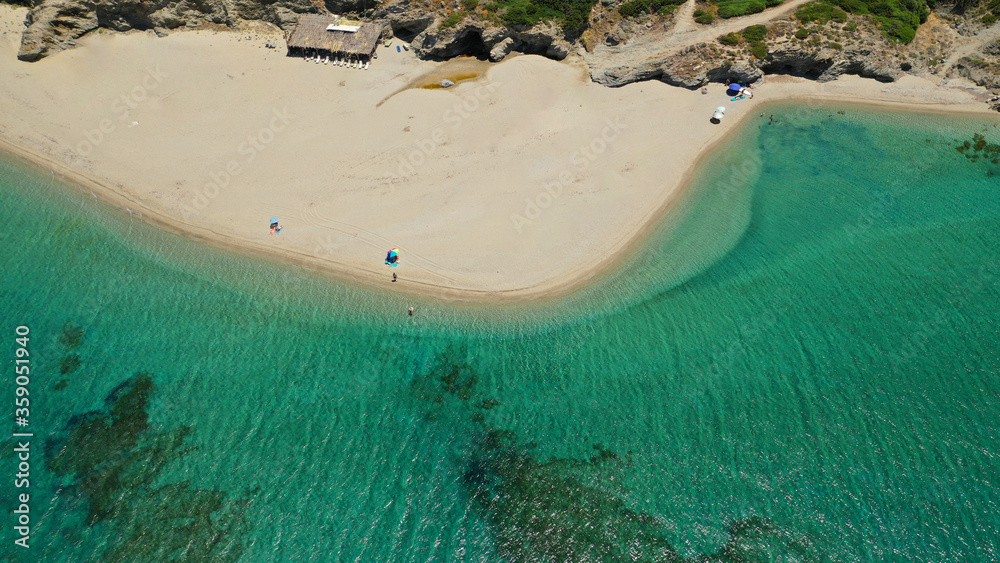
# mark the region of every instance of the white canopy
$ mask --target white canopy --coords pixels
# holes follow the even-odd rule
[[[359,30],[361,26],[347,25],[343,25],[331,24],[327,26],[326,31],[339,31],[351,33],[355,33]]]

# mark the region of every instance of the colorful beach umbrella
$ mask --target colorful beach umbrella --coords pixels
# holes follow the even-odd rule
[[[394,267],[398,266],[398,258],[399,248],[394,248],[389,250],[385,260],[385,264],[390,265]]]

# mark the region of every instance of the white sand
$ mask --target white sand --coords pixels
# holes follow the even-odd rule
[[[590,82],[581,61],[556,62],[535,56],[519,56],[492,67],[475,61],[427,62],[382,46],[370,70],[349,69],[288,58],[280,35],[196,31],[157,38],[150,33],[89,34],[78,48],[29,64],[15,60],[23,9],[0,5],[0,139],[7,147],[83,183],[102,197],[154,220],[217,244],[306,264],[344,278],[387,285],[393,271],[401,277],[394,289],[468,298],[537,297],[566,291],[609,267],[661,215],[700,156],[745,117],[758,115],[765,101],[823,99],[899,102],[991,115],[970,90],[943,88],[912,76],[892,85],[854,78],[823,84],[787,77],[769,79],[755,89],[755,99],[730,102],[718,84],[706,95],[650,81],[613,90]],[[487,74],[448,89],[426,90],[407,85],[482,70]],[[393,270],[382,263],[386,250],[399,246],[402,264]],[[708,123],[713,109],[721,104],[729,108],[721,126]],[[285,231],[272,237],[267,229],[270,216],[279,216]],[[278,44],[277,50],[262,48],[265,41]]]

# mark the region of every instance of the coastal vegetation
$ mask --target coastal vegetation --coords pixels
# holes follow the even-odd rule
[[[738,33],[734,32],[720,37],[718,42],[728,46],[735,46],[745,42],[748,50],[756,59],[763,59],[767,57],[769,51],[764,39],[766,38],[768,31],[767,27],[763,25],[754,25],[743,29]]]
[[[466,13],[463,11],[454,11],[441,23],[441,27],[444,28],[455,27],[459,21],[460,21],[465,17]]]
[[[682,4],[687,0],[630,0],[619,6],[619,13],[626,17],[633,17],[645,14],[659,13],[665,15],[675,10],[678,5]]]
[[[717,16],[724,19],[763,12],[766,8],[777,6],[782,4],[784,0],[720,0],[715,4],[718,7]]]
[[[766,37],[767,31],[767,27],[763,25],[754,25],[743,29],[741,32],[742,36],[748,41],[754,42],[755,41],[761,41]]]
[[[801,6],[795,13],[796,18],[803,22],[815,22],[824,24],[830,21],[846,22],[848,13],[869,16],[887,37],[903,43],[909,43],[914,39],[917,27],[926,21],[935,0],[928,2],[924,0],[817,0]]]
[[[711,9],[707,10],[697,9],[694,13],[696,23],[703,24],[710,24],[714,22],[715,18],[715,13]]]
[[[738,45],[741,39],[739,34],[735,33],[730,33],[720,37],[719,40],[723,45],[732,46]]]
[[[485,5],[487,11],[499,14],[500,20],[503,24],[514,27],[525,26],[531,26],[543,21],[554,21],[560,24],[565,32],[572,35],[581,30],[588,20],[591,11],[596,0],[497,0]]]

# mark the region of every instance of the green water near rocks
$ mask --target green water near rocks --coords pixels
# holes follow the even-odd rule
[[[978,134],[994,145],[1000,137],[992,122],[836,108],[781,106],[773,124],[752,122],[704,170],[682,203],[634,257],[590,287],[555,303],[481,308],[420,301],[416,318],[406,318],[404,299],[208,249],[161,232],[16,164],[0,160],[4,330],[12,359],[16,325],[31,327],[31,549],[13,546],[15,443],[4,440],[0,460],[8,473],[0,492],[7,519],[0,555],[16,561],[618,561],[994,561],[1000,557],[1000,322],[1000,166],[957,149]],[[13,417],[13,375],[3,387]]]

